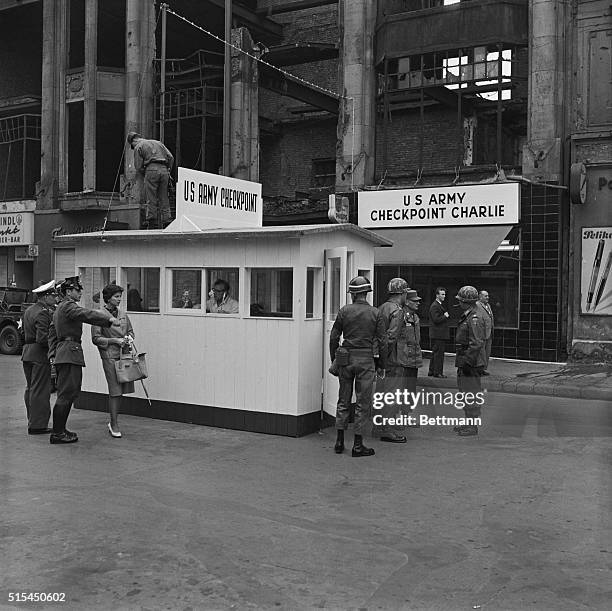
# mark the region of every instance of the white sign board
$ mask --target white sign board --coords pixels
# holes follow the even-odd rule
[[[263,207],[261,184],[229,177],[179,167],[176,189],[176,220],[173,224],[178,223],[185,229],[193,230],[194,226],[201,229],[251,227],[261,227]],[[172,224],[169,229],[173,229]]]
[[[0,246],[18,246],[32,244],[34,241],[34,212],[10,212],[8,213],[0,213]]]
[[[478,185],[462,185],[450,187],[435,187],[378,191],[363,191],[358,193],[358,223],[363,228],[408,227],[466,226],[477,225],[510,225],[518,223],[520,206],[520,187],[518,183],[497,183]]]
[[[612,227],[582,228],[581,302],[581,314],[605,315],[612,316]]]

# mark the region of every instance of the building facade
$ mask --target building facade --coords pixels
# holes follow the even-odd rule
[[[387,279],[400,274],[424,296],[423,317],[438,285],[447,287],[450,297],[464,283],[489,291],[497,319],[493,356],[554,361],[572,358],[610,358],[612,287],[608,259],[612,246],[612,123],[609,82],[611,66],[609,5],[599,0],[463,0],[233,0],[231,74],[227,92],[224,87],[224,0],[177,0],[166,13],[155,0],[5,0],[0,3],[0,231],[0,284],[34,285],[52,275],[59,278],[74,271],[74,250],[58,236],[100,229],[139,228],[140,186],[124,136],[131,129],[163,140],[174,153],[178,165],[218,173],[229,150],[229,175],[263,183],[265,224],[310,223],[327,219],[329,195],[350,200],[350,220],[359,224],[359,193],[374,191],[391,196],[398,190],[476,186],[486,193],[490,185],[520,184],[519,218],[514,222],[456,226],[440,224],[396,226],[396,246],[378,257],[374,273],[380,302]],[[224,100],[230,97],[228,129],[224,131]]]

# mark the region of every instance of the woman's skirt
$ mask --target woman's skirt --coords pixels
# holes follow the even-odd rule
[[[118,397],[124,394],[134,393],[135,391],[134,382],[120,383],[117,379],[115,364],[116,360],[114,359],[103,358],[102,361],[104,373],[106,378],[110,397]]]

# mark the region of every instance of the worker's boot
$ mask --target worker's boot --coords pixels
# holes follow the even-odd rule
[[[352,450],[352,457],[358,457],[371,456],[375,454],[374,449],[364,446],[362,442],[362,436],[355,434],[354,443]]]
[[[339,454],[343,453],[345,448],[344,443],[344,430],[337,430],[337,437],[336,442],[334,448],[335,453]]]

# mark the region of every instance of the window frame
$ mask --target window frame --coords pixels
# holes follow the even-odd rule
[[[205,268],[199,267],[182,267],[173,266],[169,267],[165,267],[166,285],[164,293],[165,297],[164,304],[164,314],[175,316],[202,316],[205,312],[205,300],[206,295],[205,288]],[[192,308],[188,309],[182,308],[176,308],[172,306],[173,294],[173,271],[191,271],[200,272],[200,308]]]
[[[248,310],[245,314],[245,318],[265,320],[295,320],[296,316],[295,299],[296,294],[295,287],[295,266],[288,266],[278,267],[280,266],[258,265],[260,266],[249,267],[245,267],[245,279],[248,279],[247,293],[249,306]],[[251,300],[252,278],[252,273],[254,270],[291,271],[292,277],[291,288],[292,292],[291,299],[291,311],[289,316],[254,316],[250,314]]]
[[[120,266],[118,278],[120,278],[120,285],[124,288],[125,300],[125,310],[128,314],[149,315],[154,315],[158,316],[166,312],[163,307],[163,296],[165,291],[163,270],[167,268],[160,266],[148,266],[127,265],[123,266]],[[159,306],[158,311],[141,311],[129,310],[127,306],[127,297],[128,293],[127,282],[127,269],[157,269],[159,272],[159,281],[158,294]]]

